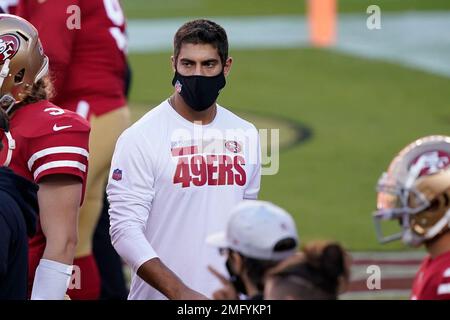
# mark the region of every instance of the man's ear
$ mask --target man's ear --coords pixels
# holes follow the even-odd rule
[[[230,72],[233,61],[233,58],[232,57],[228,57],[225,63],[224,70],[224,74],[226,77],[229,73]]]
[[[171,58],[171,62],[172,70],[174,73],[176,70],[176,63],[175,58],[172,54]]]

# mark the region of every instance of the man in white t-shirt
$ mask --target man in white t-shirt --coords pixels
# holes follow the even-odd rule
[[[213,292],[221,287],[220,283],[206,267],[210,265],[222,272],[226,272],[224,259],[217,250],[205,244],[205,240],[208,235],[224,230],[232,207],[244,199],[256,199],[259,191],[261,170],[259,138],[255,126],[215,103],[220,91],[225,85],[225,77],[230,71],[232,60],[228,55],[228,42],[225,30],[214,22],[206,20],[196,20],[185,23],[175,34],[172,61],[174,76],[172,83],[175,89],[173,95],[148,113],[122,134],[117,143],[112,162],[107,191],[110,204],[111,237],[114,247],[133,270],[129,299],[200,299],[212,296]]]

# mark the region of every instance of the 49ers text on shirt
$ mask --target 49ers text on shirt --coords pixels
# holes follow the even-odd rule
[[[210,186],[233,185],[244,186],[247,180],[245,168],[245,159],[243,155],[242,144],[237,141],[229,141],[216,139],[211,141],[205,147],[205,142],[201,141],[197,143],[179,147],[182,142],[175,143],[176,146],[171,148],[171,154],[177,163],[173,178],[173,184],[180,184],[184,188],[188,187],[210,185]],[[216,154],[209,151],[216,151]]]

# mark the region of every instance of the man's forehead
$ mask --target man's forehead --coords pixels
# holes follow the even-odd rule
[[[178,56],[178,60],[183,59],[187,59],[195,61],[220,60],[220,56],[219,56],[217,48],[210,44],[201,44],[183,43]]]

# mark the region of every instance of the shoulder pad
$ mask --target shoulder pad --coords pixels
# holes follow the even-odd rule
[[[70,132],[90,132],[90,126],[88,121],[74,112],[60,108],[48,102],[40,106],[33,106],[33,110],[29,110],[26,117],[21,119],[20,127],[21,135],[30,138],[54,134]]]

